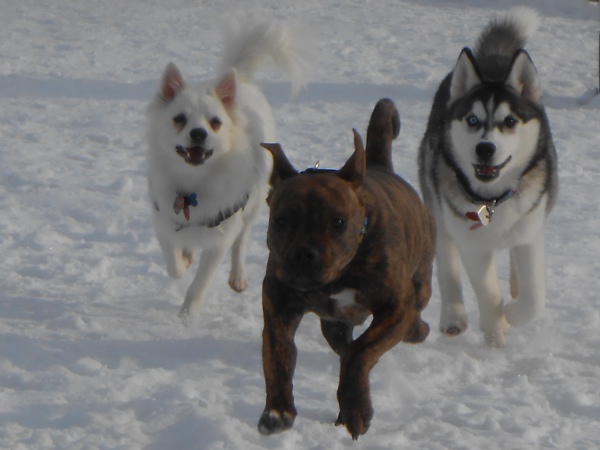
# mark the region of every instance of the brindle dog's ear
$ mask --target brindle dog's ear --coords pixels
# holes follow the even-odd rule
[[[354,188],[356,188],[362,184],[366,169],[366,157],[364,145],[360,134],[353,128],[355,150],[352,156],[347,161],[342,168],[338,171],[337,175],[341,178],[351,183]]]
[[[261,143],[260,145],[271,153],[273,157],[273,168],[270,179],[270,183],[272,187],[276,186],[280,182],[286,179],[294,176],[298,174],[298,172],[292,165],[287,158],[280,144],[278,143]]]

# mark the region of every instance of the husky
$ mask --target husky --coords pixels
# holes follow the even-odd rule
[[[424,199],[436,218],[438,234],[436,253],[438,279],[442,301],[440,328],[443,334],[453,336],[462,333],[468,326],[460,279],[461,259],[478,301],[480,315],[479,324],[488,345],[499,347],[505,346],[505,334],[510,326],[522,326],[538,316],[545,306],[544,228],[546,218],[554,205],[558,189],[556,153],[547,116],[542,101],[542,90],[536,68],[523,46],[539,25],[539,17],[533,9],[517,7],[491,20],[480,36],[474,50],[464,47],[453,70],[442,82],[435,96],[426,131],[419,148],[419,178]],[[494,254],[498,249],[508,249],[510,258],[510,289],[512,300],[504,303],[496,272]]]
[[[276,139],[274,118],[267,99],[251,80],[256,69],[271,59],[288,73],[294,95],[305,83],[304,77],[307,61],[300,41],[294,41],[292,31],[281,23],[262,20],[246,20],[242,23],[235,20],[228,24],[221,66],[215,79],[192,86],[176,65],[170,62],[164,71],[157,92],[148,109],[147,155],[149,194],[155,232],[165,260],[167,272],[171,277],[179,278],[193,262],[197,250],[202,249],[197,272],[187,291],[179,316],[186,325],[197,314],[202,299],[215,271],[231,248],[231,268],[228,285],[235,291],[243,291],[247,286],[245,271],[245,248],[249,230],[266,198],[272,161],[269,153],[260,146],[260,142],[272,142]]]

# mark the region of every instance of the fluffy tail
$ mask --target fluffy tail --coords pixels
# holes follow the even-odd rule
[[[475,55],[478,60],[496,56],[512,58],[515,52],[525,47],[526,42],[535,32],[539,26],[540,20],[538,13],[533,9],[523,6],[512,8],[507,12],[492,19],[481,34],[475,47]]]
[[[385,167],[393,171],[392,156],[391,157],[392,141],[399,135],[400,129],[400,118],[399,113],[393,101],[385,98],[378,101],[372,113],[367,130],[366,155],[366,163],[367,167],[376,165]]]
[[[303,39],[299,34],[294,32],[282,23],[271,19],[252,19],[238,17],[228,20],[226,25],[223,55],[219,74],[223,74],[233,67],[237,70],[239,77],[247,80],[251,79],[256,69],[270,59],[286,71],[290,79],[292,87],[292,95],[295,96],[306,84],[310,58],[307,50],[302,47]]]

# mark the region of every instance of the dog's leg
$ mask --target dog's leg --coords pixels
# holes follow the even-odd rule
[[[297,349],[294,340],[295,334],[304,313],[297,310],[293,311],[287,310],[285,304],[286,298],[273,296],[265,284],[263,288],[263,307],[264,321],[262,353],[266,392],[266,405],[258,424],[258,429],[261,434],[267,435],[281,432],[292,427],[297,413],[294,402],[292,381],[296,363]]]
[[[232,245],[231,258],[231,269],[229,279],[229,285],[235,292],[241,292],[247,288],[247,281],[245,271],[246,245],[248,235],[250,228],[250,224],[245,223],[243,228]]]
[[[342,357],[353,340],[353,327],[343,322],[321,319],[321,330],[323,335],[336,354]]]
[[[167,272],[170,277],[179,279],[191,264],[193,260],[193,251],[182,248],[175,247],[172,242],[159,236],[158,239],[165,261]]]
[[[508,327],[503,311],[502,297],[495,266],[493,251],[482,251],[472,250],[463,254],[463,262],[478,301],[480,317],[480,328],[483,332],[487,344],[494,347],[503,347],[505,340],[505,333]]]
[[[352,342],[342,358],[341,363],[339,386],[337,394],[340,410],[336,425],[345,425],[354,440],[367,432],[373,415],[373,411],[370,393],[369,373],[381,356],[410,334],[415,324],[420,319],[414,309],[406,306],[415,304],[414,293],[409,279],[402,283],[403,290],[396,299],[382,302],[390,306],[382,310],[374,312],[373,319],[369,327],[362,335]]]
[[[436,247],[437,269],[438,282],[442,301],[442,307],[440,319],[440,329],[443,334],[450,336],[455,336],[465,331],[468,326],[468,320],[464,305],[461,282],[460,267],[460,258],[457,246],[454,241],[443,228],[443,225],[438,225],[438,235]]]
[[[518,283],[516,271],[516,263],[515,258],[517,257],[513,248],[510,251],[510,290],[512,299],[517,299],[518,295]]]
[[[202,299],[215,271],[223,260],[225,256],[227,246],[223,245],[215,248],[203,249],[198,267],[198,270],[189,288],[188,288],[184,302],[179,312],[178,317],[180,317],[185,325],[189,325],[190,321],[198,312]]]
[[[509,303],[505,308],[506,318],[511,325],[520,326],[526,324],[539,315],[544,308],[546,295],[545,286],[544,247],[545,243],[543,231],[540,231],[534,241],[527,245],[518,246],[511,249],[512,261],[519,290],[517,298]]]

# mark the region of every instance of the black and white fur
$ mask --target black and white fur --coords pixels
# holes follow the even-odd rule
[[[523,48],[527,39],[537,28],[539,19],[535,11],[524,7],[518,7],[492,20],[480,36],[475,49],[463,49],[453,71],[442,82],[435,96],[427,128],[419,151],[419,176],[424,199],[436,218],[438,232],[437,249],[437,272],[442,300],[440,327],[445,335],[458,335],[468,327],[460,279],[460,259],[464,266],[478,301],[480,316],[479,324],[489,346],[504,346],[506,329],[511,325],[524,325],[537,316],[545,306],[544,230],[546,217],[554,205],[558,186],[555,150],[548,121],[542,101],[542,91],[536,70],[528,54]],[[499,249],[510,249],[510,280],[512,301],[504,303],[498,282],[493,253]],[[483,207],[485,219],[481,223],[474,221],[475,212]],[[490,211],[494,211],[491,221],[485,226]]]
[[[272,160],[268,152],[260,146],[261,142],[276,141],[273,113],[265,97],[251,81],[254,71],[270,59],[286,70],[292,81],[293,93],[302,86],[306,60],[303,51],[292,38],[289,30],[278,22],[246,19],[242,21],[230,20],[227,29],[222,63],[216,79],[197,85],[190,84],[175,65],[171,63],[166,67],[156,95],[148,109],[147,154],[149,189],[154,227],[170,277],[179,278],[192,263],[195,250],[202,249],[198,270],[187,292],[179,315],[185,323],[197,313],[203,296],[217,268],[231,247],[232,253],[229,283],[234,290],[241,291],[247,286],[244,266],[246,241],[250,226],[266,199]],[[197,200],[197,206],[175,207],[176,201],[193,194]]]

